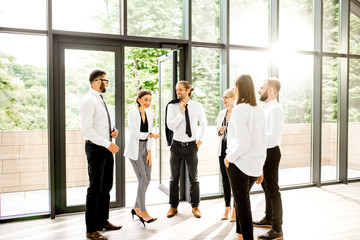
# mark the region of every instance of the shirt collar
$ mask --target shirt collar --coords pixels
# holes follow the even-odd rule
[[[265,102],[264,109],[269,107],[277,103],[277,99],[276,98],[272,100],[266,103]]]
[[[90,88],[90,93],[95,95],[99,97],[100,97],[101,93],[100,93],[92,88]]]

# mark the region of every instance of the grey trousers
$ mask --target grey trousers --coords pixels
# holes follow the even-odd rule
[[[138,184],[137,195],[134,207],[136,208],[140,208],[141,212],[142,212],[146,211],[145,200],[145,196],[147,189],[148,186],[151,180],[151,167],[146,163],[147,151],[147,142],[143,141],[139,141],[139,150],[138,159],[136,160],[130,160],[137,178],[138,180]]]

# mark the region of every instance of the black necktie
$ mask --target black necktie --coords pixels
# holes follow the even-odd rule
[[[107,107],[102,95],[100,93],[100,96],[103,102],[107,113],[109,128],[109,138],[110,142],[112,140],[111,135],[111,121],[108,109],[107,108]]]
[[[190,123],[188,109],[188,104],[186,104],[185,109],[185,113],[186,129],[186,134],[191,138],[192,135]]]

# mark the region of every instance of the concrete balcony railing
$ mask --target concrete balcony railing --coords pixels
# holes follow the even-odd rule
[[[48,189],[48,138],[47,131],[18,131],[16,132],[0,132],[0,193],[36,190]],[[285,168],[306,167],[310,166],[311,156],[311,124],[286,124],[283,129],[281,150],[282,152],[282,158],[280,168]],[[67,182],[67,187],[85,186],[88,184],[87,165],[86,157],[84,151],[84,141],[80,131],[67,131],[66,136],[66,162],[67,170],[66,174]],[[215,134],[215,127],[209,126],[207,130],[205,141],[199,151],[199,176],[206,176],[219,174],[218,158],[217,153],[217,143],[218,139]],[[323,131],[322,140],[323,144],[322,155],[322,165],[336,165],[337,145],[337,124],[328,124],[323,124]],[[349,126],[349,168],[360,169],[360,148],[358,145],[358,139],[360,139],[360,124],[352,122]],[[153,147],[153,165],[152,180],[159,179],[159,163],[156,151],[156,147]],[[130,163],[126,160],[125,168],[127,182],[136,180]],[[164,164],[169,164],[167,159]]]

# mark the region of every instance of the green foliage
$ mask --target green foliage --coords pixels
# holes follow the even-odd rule
[[[0,100],[1,104],[0,109],[0,131],[17,130],[43,130],[47,129],[47,84],[46,69],[42,69],[35,66],[27,65],[21,65],[17,63],[15,58],[0,52]]]

